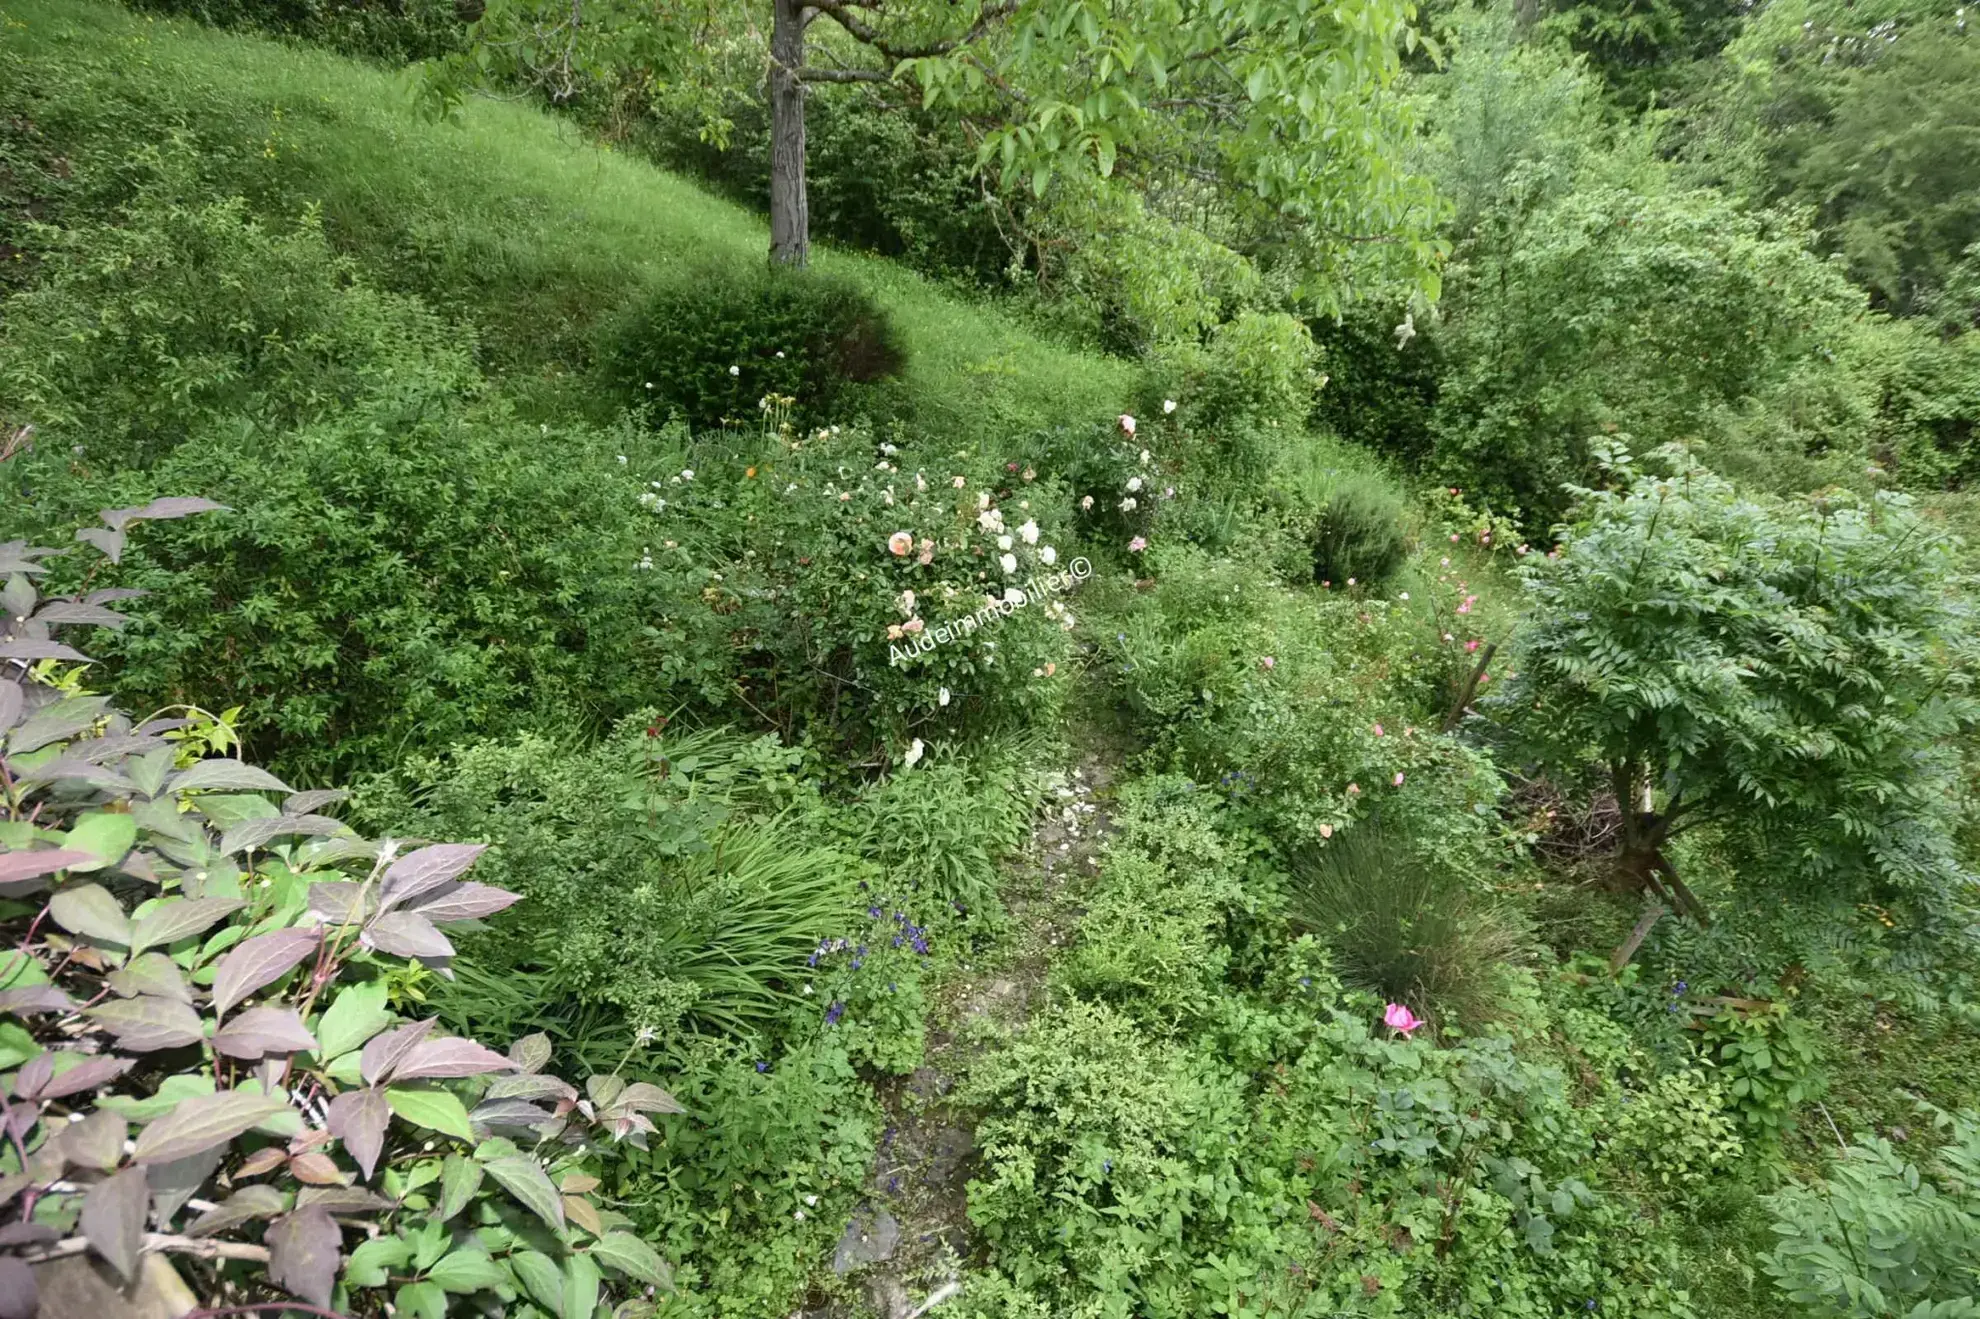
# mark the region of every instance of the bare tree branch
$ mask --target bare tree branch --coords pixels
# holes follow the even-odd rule
[[[917,46],[899,46],[888,40],[884,34],[853,12],[857,8],[872,7],[858,4],[851,0],[813,0],[813,6],[820,13],[830,18],[857,40],[895,62],[946,55],[979,39],[991,26],[1016,12],[1019,0],[1002,0],[984,7],[968,31],[961,36]]]

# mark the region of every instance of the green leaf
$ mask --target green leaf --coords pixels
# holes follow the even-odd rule
[[[428,1270],[427,1280],[449,1292],[463,1294],[481,1291],[513,1288],[515,1279],[483,1249],[465,1248],[452,1251]]]
[[[459,1155],[449,1155],[443,1164],[441,1179],[441,1200],[435,1215],[438,1221],[445,1222],[460,1213],[480,1189],[485,1175],[483,1167],[480,1163]]]
[[[128,945],[132,938],[131,922],[121,906],[107,890],[96,883],[65,886],[50,898],[50,915],[63,929],[100,942]]]
[[[483,1165],[488,1174],[539,1217],[555,1229],[562,1230],[565,1224],[564,1211],[560,1195],[536,1159],[525,1156],[515,1156],[493,1160]]]
[[[671,1287],[671,1274],[665,1261],[650,1245],[628,1233],[615,1231],[607,1234],[592,1247],[591,1254],[618,1271],[647,1284],[665,1287]]]
[[[18,1023],[11,1021],[0,1022],[0,1069],[13,1068],[41,1053],[43,1047]]]
[[[397,1236],[382,1236],[365,1241],[353,1250],[347,1260],[344,1272],[345,1284],[355,1287],[374,1288],[387,1285],[390,1272],[403,1268],[410,1260],[412,1251],[410,1243]]]
[[[509,1264],[529,1295],[553,1315],[560,1316],[564,1315],[564,1277],[554,1261],[542,1253],[530,1249],[513,1253],[509,1258]]]
[[[394,1113],[412,1124],[470,1141],[475,1139],[466,1109],[458,1098],[446,1090],[435,1088],[394,1087],[387,1090],[387,1100]]]
[[[129,814],[118,812],[88,812],[81,816],[61,840],[64,847],[89,853],[99,859],[95,863],[73,863],[67,868],[75,872],[99,870],[120,860],[129,852],[136,838],[138,824]]]
[[[576,1254],[565,1261],[565,1284],[563,1313],[570,1319],[588,1319],[597,1307],[600,1292],[601,1276],[596,1264],[588,1254]]]
[[[398,1319],[446,1319],[447,1301],[445,1292],[438,1286],[428,1281],[401,1286],[395,1297],[395,1312]]]

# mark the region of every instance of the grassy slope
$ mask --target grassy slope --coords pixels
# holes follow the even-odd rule
[[[330,236],[389,286],[415,293],[480,327],[492,369],[552,384],[585,364],[596,328],[658,276],[713,255],[754,259],[768,248],[761,219],[651,165],[585,143],[568,125],[526,107],[479,100],[448,124],[418,115],[403,77],[329,54],[132,14],[96,0],[9,0],[0,40],[0,110],[31,109],[41,132],[70,157],[106,166],[148,141],[179,131],[195,144],[210,181],[282,216],[319,202]],[[816,265],[857,278],[894,314],[915,352],[906,381],[924,418],[955,416],[1021,430],[1116,411],[1130,386],[1130,366],[1046,340],[995,308],[963,300],[881,258],[820,249]]]

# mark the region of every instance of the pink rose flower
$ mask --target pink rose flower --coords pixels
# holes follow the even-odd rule
[[[1422,1020],[1416,1017],[1405,1005],[1393,1002],[1386,1005],[1383,1023],[1407,1038],[1418,1028],[1424,1024]]]
[[[914,538],[911,532],[904,530],[893,533],[889,538],[888,545],[891,553],[899,558],[905,556],[914,549]]]
[[[1136,422],[1134,416],[1127,414],[1121,414],[1118,419],[1119,426],[1123,433],[1131,437],[1136,433]]]
[[[1147,542],[1145,538],[1140,536],[1136,536],[1129,541],[1128,549],[1132,552],[1140,552],[1145,550],[1147,546]]]

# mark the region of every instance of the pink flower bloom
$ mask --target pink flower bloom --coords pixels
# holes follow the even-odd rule
[[[1393,1002],[1386,1005],[1383,1019],[1387,1026],[1408,1038],[1414,1030],[1422,1026],[1424,1022],[1415,1016],[1405,1005]]]
[[[1275,668],[1276,661],[1274,657],[1268,655],[1261,658],[1260,664],[1263,669],[1269,671]]]
[[[1399,787],[1403,785],[1405,777],[1403,773],[1399,771],[1394,776],[1392,782],[1392,786]]]
[[[898,557],[905,556],[914,549],[914,538],[911,532],[904,530],[893,533],[889,538],[888,546],[892,554]]]
[[[1134,436],[1136,429],[1136,422],[1134,416],[1127,414],[1121,414],[1118,419],[1119,426],[1123,433],[1129,436]]]
[[[1374,734],[1377,738],[1384,736],[1384,730],[1381,723],[1377,722],[1372,726]]]
[[[1351,782],[1347,787],[1347,793],[1350,795],[1359,795],[1360,790],[1357,784]]]
[[[1128,548],[1130,552],[1140,552],[1145,550],[1147,546],[1147,542],[1145,538],[1140,536],[1135,536],[1129,543]]]
[[[1467,653],[1474,653],[1478,648],[1480,643],[1476,638],[1465,642],[1465,649]]]
[[[1459,539],[1459,535],[1456,533],[1451,533],[1449,538],[1452,543],[1456,543]]]

